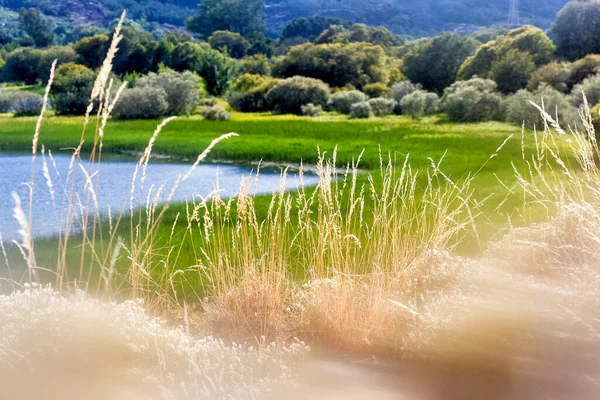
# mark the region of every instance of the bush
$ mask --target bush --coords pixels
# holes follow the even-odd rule
[[[245,74],[251,74],[258,75],[267,76],[271,74],[271,67],[267,57],[263,54],[252,55],[241,60],[241,72]]]
[[[234,58],[241,58],[246,55],[250,47],[250,43],[242,36],[238,33],[220,30],[221,31],[216,31],[209,37],[208,41],[212,48],[226,53]]]
[[[96,78],[94,72],[85,66],[73,63],[68,63],[60,66],[56,71],[55,78],[52,87],[52,92],[53,106],[57,113],[61,115],[84,115],[90,100],[91,91]]]
[[[539,112],[530,102],[532,102],[541,106],[543,102],[546,112],[559,121],[564,126],[569,124],[576,123],[579,119],[576,109],[572,106],[564,95],[547,85],[543,85],[534,93],[525,90],[521,90],[506,99],[503,106],[506,110],[506,121],[514,124],[521,125],[524,121],[527,128],[535,126],[539,128],[544,126],[544,121]]]
[[[600,140],[600,102],[590,109],[590,113],[592,118],[592,122],[595,132],[596,140]]]
[[[310,103],[316,106],[322,106],[326,105],[329,99],[329,89],[327,85],[321,81],[316,79],[301,77],[293,77],[279,82],[268,92],[267,97],[268,102],[276,112],[281,113],[302,114],[301,106]]]
[[[446,113],[449,120],[457,122],[466,122],[487,121],[499,116],[502,120],[504,116],[500,115],[500,106],[502,99],[500,95],[495,92],[497,86],[495,82],[490,80],[475,77],[465,81],[459,81],[454,84],[445,90],[441,103],[443,109]]]
[[[381,83],[373,83],[371,84],[365,85],[363,88],[363,92],[371,98],[375,98],[384,97],[390,92],[390,88],[387,86]]]
[[[232,85],[231,89],[231,93],[228,98],[228,102],[233,109],[243,112],[258,112],[271,110],[267,100],[267,93],[277,84],[278,80],[260,75],[244,74],[237,79]]]
[[[349,114],[351,110],[352,105],[363,102],[367,101],[367,96],[360,91],[356,90],[352,90],[350,91],[344,91],[334,94],[331,98],[328,103],[328,107],[332,110],[339,112],[343,114]]]
[[[323,109],[322,106],[316,106],[310,103],[306,105],[301,107],[303,116],[316,117],[320,116],[320,113],[321,115]]]
[[[438,95],[434,93],[431,93],[419,90],[412,93],[404,97],[400,103],[400,107],[403,114],[410,116],[413,118],[418,118],[424,115],[429,115],[437,113],[439,110],[440,104],[440,100]]]
[[[529,79],[527,87],[529,91],[536,91],[543,83],[547,84],[562,93],[567,93],[569,90],[568,82],[572,74],[571,64],[566,63],[553,62],[535,70]]]
[[[404,81],[393,85],[390,92],[390,96],[398,105],[405,96],[414,92],[421,89],[423,87],[418,84],[414,84],[409,81]],[[399,114],[402,112],[399,106],[396,113]]]
[[[163,117],[167,114],[169,107],[167,100],[167,95],[162,88],[150,87],[136,87],[123,92],[114,110],[113,115],[116,119],[153,119]]]
[[[395,101],[390,99],[384,98],[376,98],[368,100],[368,104],[370,105],[371,109],[376,116],[381,117],[387,116],[393,114],[396,103]]]
[[[6,91],[4,88],[0,88],[0,113],[6,113],[10,111],[12,106],[14,96],[13,92]]]
[[[11,108],[15,116],[36,116],[40,114],[42,109],[43,103],[43,96],[34,93],[19,91],[21,92],[14,92]]]
[[[231,119],[231,114],[226,111],[222,106],[216,105],[216,106],[204,108],[202,109],[201,114],[205,119],[209,120],[222,121],[226,121]]]
[[[596,54],[590,54],[583,58],[576,61],[571,64],[571,68],[572,72],[569,78],[568,83],[569,89],[572,89],[575,85],[579,84],[584,81],[588,77],[600,72],[600,55]]]
[[[352,105],[351,107],[350,116],[352,119],[365,119],[370,117],[371,113],[371,105],[367,102],[360,102],[362,103],[357,103]]]
[[[201,81],[198,76],[188,71],[184,72],[177,72],[172,70],[168,70],[157,74],[151,74],[137,81],[136,87],[143,88],[149,87],[160,88],[165,92],[168,105],[167,115],[188,115],[199,105],[201,86]]]
[[[580,85],[574,87],[571,93],[570,98],[572,104],[577,107],[581,106],[583,103],[583,94],[584,92],[589,104],[595,104],[600,103],[600,74],[586,78]]]

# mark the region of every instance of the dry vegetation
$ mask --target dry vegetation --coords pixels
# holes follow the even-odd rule
[[[77,198],[74,178],[54,183],[46,172],[48,189],[71,192],[71,204],[57,211],[66,217],[58,252],[53,289],[36,286],[38,273],[51,267],[37,265],[28,214],[15,195],[15,215],[21,226],[22,239],[18,245],[28,265],[27,288],[0,298],[0,365],[4,370],[0,384],[9,395],[17,382],[41,381],[21,398],[37,397],[35,390],[75,376],[82,377],[60,398],[77,398],[80,390],[96,386],[116,392],[96,391],[100,399],[122,390],[148,397],[233,398],[260,397],[295,376],[297,364],[308,349],[295,338],[341,353],[374,356],[379,360],[402,359],[415,361],[419,379],[435,383],[428,390],[432,399],[450,388],[520,398],[541,398],[557,384],[572,397],[583,398],[598,391],[597,360],[589,351],[598,345],[600,218],[600,173],[595,135],[587,106],[581,115],[586,131],[567,133],[579,166],[566,166],[555,143],[555,135],[567,135],[547,113],[544,130],[536,133],[537,153],[523,154],[522,165],[514,166],[518,184],[508,189],[522,197],[524,207],[535,207],[548,215],[547,222],[510,230],[503,240],[491,244],[486,254],[474,260],[453,255],[453,245],[465,238],[477,240],[476,222],[482,205],[473,198],[472,176],[456,183],[443,173],[440,162],[433,161],[425,176],[425,188],[419,189],[419,173],[411,169],[408,158],[401,169],[382,161],[379,183],[357,185],[359,159],[342,174],[335,167],[335,153],[329,160],[322,155],[318,170],[320,181],[315,191],[276,192],[265,220],[256,219],[250,179],[243,182],[238,199],[221,201],[218,188],[208,200],[188,204],[184,236],[196,239],[198,264],[181,271],[171,268],[186,240],[173,241],[166,257],[158,258],[156,231],[168,207],[150,196],[142,213],[124,206],[120,214],[104,219],[97,212],[95,189],[104,129],[118,96],[109,99],[111,61],[120,39],[118,32],[92,94],[86,125],[97,107],[95,151],[86,163],[75,150],[70,174],[84,173],[87,198]],[[170,119],[157,126],[132,180],[132,197],[144,184],[146,167],[156,138]],[[178,288],[193,276],[205,286],[193,309]],[[155,313],[179,313],[185,326],[177,331],[146,315],[142,304]],[[226,344],[214,339],[193,340],[190,331],[256,344],[259,348]],[[71,248],[81,251],[79,273],[74,277],[66,259]],[[120,304],[95,300],[87,296],[116,297],[124,291],[135,301]],[[215,140],[195,161],[192,170],[219,141],[235,135],[229,134]],[[33,157],[38,156],[39,124],[33,139]],[[129,238],[118,237],[122,224],[131,227]],[[171,187],[157,190],[173,192],[187,176],[182,176]],[[81,228],[81,236],[68,235],[75,226]],[[117,260],[126,260],[126,268],[116,268]],[[364,210],[367,201],[373,202],[368,216]],[[101,277],[92,288],[90,276]]]

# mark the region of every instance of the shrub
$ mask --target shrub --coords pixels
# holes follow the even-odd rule
[[[506,94],[513,93],[518,90],[526,87],[528,82],[529,78],[535,69],[535,64],[532,57],[529,53],[512,50],[504,55],[502,59],[495,63],[490,72],[490,77],[498,84],[498,88],[501,92]]]
[[[327,85],[321,81],[316,79],[301,77],[293,77],[279,82],[268,92],[267,97],[268,102],[275,111],[281,113],[302,114],[301,106],[310,103],[316,106],[322,106],[326,105],[329,99],[329,89]]]
[[[232,85],[231,89],[231,93],[228,98],[229,103],[233,109],[243,112],[257,112],[270,110],[267,98],[268,92],[277,84],[278,80],[260,75],[244,74],[237,79]]]
[[[0,88],[0,113],[6,113],[10,111],[11,109],[14,96],[13,92],[6,91],[4,88]]]
[[[426,92],[425,95],[425,113],[426,115],[430,115],[438,113],[440,109],[440,97],[435,93],[430,92]]]
[[[438,94],[418,90],[404,97],[400,103],[400,107],[403,114],[411,116],[413,118],[418,118],[424,115],[429,115],[437,113],[439,111],[440,101]]]
[[[157,74],[151,74],[137,81],[136,86],[142,88],[149,87],[160,88],[165,92],[168,105],[167,115],[188,115],[198,106],[200,98],[201,82],[200,78],[196,75],[188,71],[184,72],[177,72],[172,70],[168,70]]]
[[[367,96],[360,91],[356,90],[352,90],[350,91],[344,91],[334,94],[331,98],[328,103],[329,108],[343,114],[349,114],[351,110],[352,105],[363,102],[367,101]]]
[[[222,121],[231,120],[231,114],[227,112],[224,108],[218,105],[211,107],[207,107],[202,109],[201,114],[204,118],[208,120]]]
[[[566,63],[553,62],[535,70],[529,79],[527,87],[529,91],[536,91],[543,83],[547,84],[562,93],[567,93],[569,90],[568,82],[572,74],[571,64]]]
[[[544,108],[548,114],[559,121],[562,127],[575,122],[579,119],[576,109],[572,106],[564,95],[547,85],[543,85],[534,93],[525,90],[521,90],[506,99],[503,106],[506,110],[506,121],[515,124],[520,125],[524,122],[526,127],[531,128],[532,126],[543,127],[544,121],[539,112],[530,102],[532,102],[541,106],[543,101]]]
[[[241,58],[246,55],[250,47],[250,43],[242,36],[238,33],[227,31],[220,30],[216,31],[210,36],[208,41],[212,48],[223,52],[227,52],[232,58]]]
[[[267,57],[263,54],[252,55],[241,60],[241,72],[245,74],[253,74],[258,75],[267,76],[271,74],[271,67]]]
[[[60,66],[56,71],[55,78],[52,87],[52,92],[53,106],[57,113],[63,115],[82,115],[86,112],[90,99],[92,88],[96,78],[94,72],[85,66],[73,63],[68,63]]]
[[[39,94],[21,91],[14,93],[11,106],[11,111],[13,111],[15,116],[34,116],[39,115],[42,109],[43,103],[43,97]]]
[[[381,117],[391,115],[394,111],[395,105],[396,107],[396,102],[393,100],[385,98],[375,98],[369,100],[368,103],[370,105],[371,109],[376,116]]]
[[[577,107],[581,106],[583,103],[583,94],[584,92],[589,104],[595,104],[600,103],[600,74],[586,78],[580,85],[574,87],[571,93],[570,98],[572,104]]]
[[[316,106],[310,103],[306,105],[301,107],[303,116],[316,117],[320,116],[320,113],[321,115],[323,109],[322,106]]]
[[[390,97],[399,104],[403,98],[407,95],[421,89],[421,85],[413,83],[409,81],[404,81],[393,85],[390,92]]]
[[[499,108],[502,100],[501,96],[495,92],[496,86],[496,82],[489,80],[475,77],[467,81],[461,81],[457,82],[445,90],[442,100],[442,108],[446,113],[450,121],[461,122],[466,122],[485,121],[493,119],[499,115]]]
[[[390,88],[387,86],[381,83],[373,83],[371,84],[365,85],[363,88],[363,92],[371,98],[375,98],[384,97],[390,92]]]
[[[600,72],[600,55],[596,54],[590,54],[583,58],[576,61],[571,64],[571,70],[572,72],[569,78],[568,83],[569,89],[572,89],[575,85],[579,84],[584,81],[588,77]]]
[[[354,119],[365,119],[370,117],[371,113],[371,106],[369,102],[359,102],[361,103],[356,103],[351,106],[350,117]]]
[[[150,119],[159,118],[167,115],[169,107],[167,100],[167,96],[165,92],[162,88],[150,87],[136,87],[123,92],[113,112],[113,116],[117,119]]]

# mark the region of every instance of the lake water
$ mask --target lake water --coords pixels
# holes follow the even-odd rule
[[[79,169],[68,177],[71,155],[54,155],[55,167],[51,159],[46,156],[49,173],[53,182],[54,198],[53,202],[42,168],[42,155],[37,156],[35,170],[35,187],[32,208],[32,232],[35,237],[51,236],[59,233],[63,211],[68,203],[68,194],[71,189],[74,174],[77,178],[76,186],[81,203],[86,203],[89,192],[85,190],[85,180],[83,171]],[[186,181],[181,184],[175,193],[172,202],[180,202],[196,200],[209,195],[215,190],[217,179],[222,199],[238,195],[242,179],[252,175],[251,194],[269,194],[279,189],[281,181],[279,169],[261,170],[257,181],[254,180],[255,169],[249,166],[200,164]],[[14,201],[10,193],[15,192],[20,196],[23,209],[28,213],[29,203],[29,189],[27,185],[30,181],[31,175],[32,159],[30,155],[0,153],[0,232],[5,242],[18,238],[18,226],[13,216]],[[112,215],[118,215],[125,205],[128,211],[131,194],[131,184],[137,160],[129,158],[119,158],[101,162],[97,174],[92,177],[97,198],[98,209],[102,215],[107,215],[110,208]],[[149,162],[142,191],[139,178],[133,201],[133,207],[145,206],[149,194],[154,198],[158,189],[164,185],[160,198],[162,202],[166,201],[178,177],[183,176],[190,170],[191,164],[164,162]],[[299,178],[293,173],[289,173],[287,181],[287,190],[296,189],[300,186]],[[318,178],[312,174],[304,174],[304,184],[308,186],[318,183]],[[83,161],[82,165],[87,167],[87,161]]]

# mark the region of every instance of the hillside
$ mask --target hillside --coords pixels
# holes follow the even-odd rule
[[[316,15],[334,16],[355,22],[363,22],[373,25],[384,25],[396,33],[417,36],[425,36],[445,30],[464,32],[468,32],[483,28],[506,25],[508,16],[509,0],[492,1],[484,0],[423,0],[412,2],[400,0],[266,0],[266,7],[268,31],[272,36],[277,35],[286,23],[295,18]],[[105,24],[119,15],[123,8],[127,9],[130,18],[163,25],[182,26],[185,18],[193,14],[198,0],[0,0],[0,5],[11,10],[17,10],[21,7],[39,7],[46,15],[68,19],[74,22],[96,24]],[[521,22],[548,28],[560,8],[566,4],[568,0],[521,0],[519,7]]]

